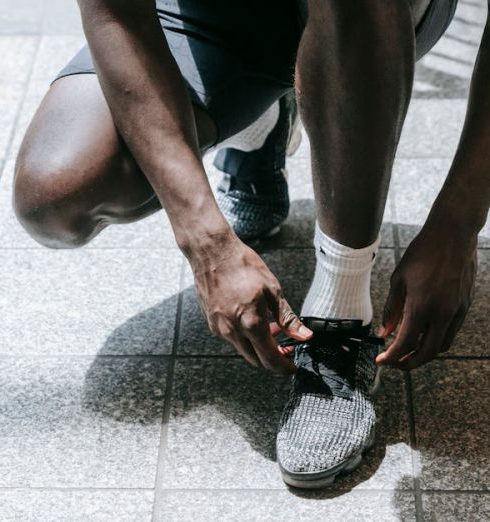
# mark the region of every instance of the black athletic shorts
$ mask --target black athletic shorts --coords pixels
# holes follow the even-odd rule
[[[253,122],[273,103],[293,87],[293,78],[296,53],[305,21],[304,0],[156,0],[157,12],[172,53],[184,78],[193,102],[208,112],[218,128],[219,141],[231,136]],[[427,53],[445,32],[455,12],[457,0],[433,0],[417,30],[417,59]],[[59,72],[55,79],[74,74],[96,73],[88,48],[84,46],[68,64]]]

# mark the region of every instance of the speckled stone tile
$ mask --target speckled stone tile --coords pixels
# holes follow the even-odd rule
[[[14,127],[15,121],[23,93],[23,87],[22,83],[0,83],[0,157],[6,157],[7,149]]]
[[[12,160],[16,158],[26,131],[38,107],[49,88],[49,81],[45,80],[31,81],[28,84],[26,89],[25,96],[16,125],[11,146],[9,152],[8,158]]]
[[[457,336],[453,345],[447,355],[452,356],[456,355],[471,356],[489,356],[490,352],[488,346],[486,335],[488,328],[488,319],[490,307],[490,252],[487,250],[480,250],[478,254],[478,273],[475,286],[475,294],[473,302],[462,328]],[[442,358],[446,355],[442,353]]]
[[[166,377],[166,358],[160,358],[46,358],[0,358],[2,390],[0,401],[0,463],[0,487],[111,488],[152,488],[154,484]],[[10,444],[2,444],[5,437]]]
[[[353,522],[379,520],[386,522],[408,522],[415,521],[415,513],[412,495],[398,492],[356,492],[329,494],[322,493],[301,495],[291,491],[255,491],[251,492],[211,491],[167,492],[163,495],[156,514],[156,522],[190,522],[196,520],[207,522],[218,520],[225,520],[231,522],[241,522],[253,520],[270,522],[275,521],[292,520],[303,522],[315,520]]]
[[[176,362],[170,417],[167,428],[167,446],[161,457],[160,465],[164,472],[163,488],[179,489],[222,488],[282,488],[283,486],[275,460],[275,434],[282,406],[286,398],[289,386],[287,380],[265,371],[252,368],[239,358],[223,358],[204,359],[185,358]]]
[[[55,251],[34,249],[30,250],[0,250],[0,307],[2,318],[0,333],[1,352],[8,354],[106,354],[157,354],[168,353],[172,346],[178,294],[181,257],[178,251],[101,250]]]
[[[451,166],[451,160],[445,159],[426,158],[424,159],[400,159],[396,162],[392,182],[392,191],[396,209],[396,218],[400,244],[403,248],[407,247],[418,233],[425,222],[432,206],[443,184]],[[479,248],[490,248],[490,219],[479,234]]]
[[[39,39],[35,36],[18,36],[14,35],[8,36],[2,35],[0,38],[0,55],[2,59],[0,63],[0,82],[7,83],[24,82],[27,78],[29,72],[30,66],[37,48]]]
[[[42,15],[44,2],[29,0],[0,0],[0,34],[36,34],[40,33],[42,25]]]
[[[461,493],[452,493],[454,494],[438,493],[425,494],[422,496],[424,511],[424,521],[429,522],[460,522],[464,521],[479,522],[488,522],[490,519],[490,496],[488,492],[480,494],[474,493],[467,494]]]
[[[111,522],[115,520],[123,522],[151,522],[153,498],[153,491],[125,490],[80,490],[76,491],[48,490],[28,490],[16,489],[0,491],[0,509],[2,522],[64,522],[68,521],[73,522]]]
[[[414,97],[427,98],[466,98],[475,60],[479,47],[486,17],[486,5],[485,0],[477,0],[469,4],[459,1],[454,19],[445,34],[430,52],[417,64],[414,92]]]
[[[160,465],[164,472],[163,489],[179,489],[224,488],[228,489],[285,488],[275,461],[275,438],[280,415],[289,390],[288,380],[249,366],[241,359],[233,358],[186,358],[177,361],[174,377],[174,387],[167,437],[167,446]],[[391,373],[386,376],[377,407],[378,418],[377,443],[358,470],[352,475],[339,479],[331,489],[399,489],[412,487],[412,470],[403,386],[399,374]]]
[[[461,132],[466,109],[466,100],[426,100],[412,99],[405,123],[399,148],[397,154],[398,158],[439,157],[445,158],[453,156],[457,146]]]
[[[42,28],[43,34],[54,35],[83,35],[80,13],[76,2],[66,2],[66,0],[45,0],[44,3]]]
[[[451,360],[434,362],[412,373],[416,432],[418,447],[417,457],[420,462],[420,484],[423,489],[454,490],[476,490],[489,488],[490,464],[488,442],[490,435],[490,419],[488,414],[490,371],[490,361]]]
[[[183,296],[183,307],[178,346],[178,353],[199,355],[208,354],[234,354],[236,350],[220,339],[210,334],[200,308],[193,283],[192,273],[188,267],[186,274]],[[281,283],[286,298],[293,309],[299,314],[301,310],[302,301],[308,289],[314,273],[314,251],[310,249],[299,249],[297,250],[283,250],[269,251],[262,254],[266,263]],[[374,325],[379,323],[383,306],[389,287],[389,279],[394,268],[394,251],[389,249],[381,249],[373,271],[372,284],[372,293],[375,310]]]
[[[44,35],[41,39],[38,51],[32,72],[32,81],[44,81],[49,84],[60,70],[65,66],[84,44],[85,40],[82,35],[73,34],[63,35],[64,36],[48,35]]]
[[[395,164],[392,181],[392,189],[396,210],[396,219],[400,243],[400,247],[406,247],[419,232],[427,217],[434,201],[445,179],[451,163],[449,159],[441,159],[427,158],[425,159],[399,159]]]

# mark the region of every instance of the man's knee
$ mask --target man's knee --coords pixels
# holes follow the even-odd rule
[[[86,244],[93,236],[96,225],[90,214],[82,209],[76,193],[71,190],[71,184],[67,182],[70,176],[76,176],[76,172],[71,168],[39,160],[33,160],[21,153],[17,159],[15,174],[13,204],[16,215],[19,221],[32,238],[43,245],[52,248],[74,248]]]

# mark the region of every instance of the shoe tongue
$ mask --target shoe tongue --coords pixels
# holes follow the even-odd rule
[[[359,347],[327,346],[306,344],[297,347],[295,353],[295,363],[298,368],[295,380],[300,392],[328,394],[348,399],[352,398],[355,382],[356,367],[359,351]]]

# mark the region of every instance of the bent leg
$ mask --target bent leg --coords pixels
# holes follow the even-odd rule
[[[34,117],[24,138],[17,160],[15,172],[14,205],[19,220],[33,238],[44,245],[55,248],[80,246],[86,243],[110,223],[123,223],[137,220],[159,209],[160,205],[152,188],[118,134],[96,76],[92,74],[79,74],[58,79],[50,88]],[[215,128],[209,117],[201,109],[196,109],[196,121],[201,146],[206,149],[215,139]]]

